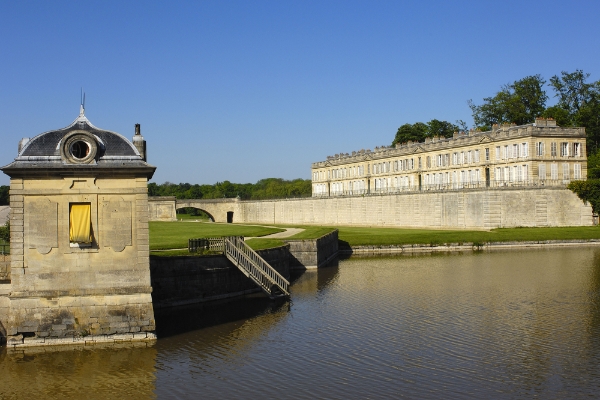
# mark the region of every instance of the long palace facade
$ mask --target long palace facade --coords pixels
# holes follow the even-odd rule
[[[559,127],[554,120],[537,118],[535,123],[519,126],[512,124],[496,125],[488,132],[472,131],[465,133],[455,133],[452,138],[427,138],[423,144],[410,142],[390,147],[385,147],[331,156],[325,161],[312,163],[312,197],[329,196],[346,196],[383,193],[396,193],[409,191],[444,190],[472,188],[524,186],[563,186],[572,180],[586,179],[587,172],[585,127]]]

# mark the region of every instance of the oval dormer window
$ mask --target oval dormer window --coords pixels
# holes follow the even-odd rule
[[[85,164],[94,162],[97,152],[98,147],[94,136],[87,132],[83,131],[76,131],[68,134],[62,139],[60,148],[62,160],[68,163]]]
[[[70,152],[73,157],[77,159],[83,159],[88,155],[90,151],[90,147],[88,143],[84,141],[80,140],[71,144],[70,148]]]

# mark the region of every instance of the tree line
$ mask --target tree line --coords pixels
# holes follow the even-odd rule
[[[241,184],[228,181],[218,182],[212,185],[206,184],[197,184],[181,183],[177,184],[168,182],[162,184],[148,183],[148,192],[149,196],[174,196],[179,199],[201,199],[234,198],[238,197],[244,200],[256,200],[285,198],[306,197],[310,197],[312,193],[312,187],[311,180],[300,179],[288,180],[277,178],[268,178],[260,180],[256,184],[249,183]]]

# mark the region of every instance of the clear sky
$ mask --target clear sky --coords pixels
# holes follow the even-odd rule
[[[147,143],[149,162],[158,167],[153,182],[213,183],[226,180],[242,184],[269,177],[310,179],[310,164],[333,154],[391,144],[399,125],[434,119],[473,122],[467,100],[478,102],[496,93],[502,85],[538,73],[546,79],[563,71],[585,70],[593,80],[600,80],[600,2],[595,0],[545,1],[352,1],[138,1],[0,1],[0,166],[15,159],[19,139],[69,125],[78,115],[81,86],[86,93],[86,115],[94,125],[132,137],[135,123],[139,123]],[[0,185],[8,184],[8,177],[0,173]]]

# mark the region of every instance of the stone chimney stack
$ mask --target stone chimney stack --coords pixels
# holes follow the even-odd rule
[[[135,134],[132,141],[134,145],[140,154],[143,160],[143,161],[147,161],[146,150],[146,142],[141,134],[141,131],[140,124],[135,124]]]

